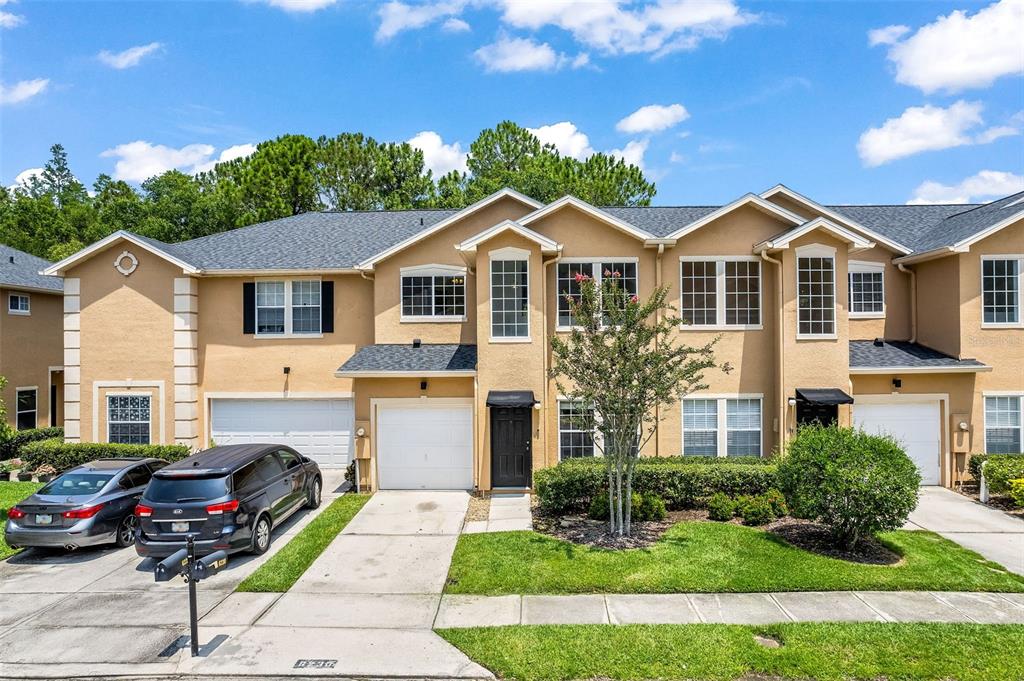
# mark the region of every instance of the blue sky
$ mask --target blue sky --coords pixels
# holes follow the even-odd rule
[[[75,173],[89,185],[102,172],[134,181],[173,166],[191,171],[281,133],[327,134],[358,130],[381,140],[416,140],[434,169],[456,168],[477,132],[506,118],[541,131],[543,137],[573,155],[616,150],[639,162],[658,185],[656,205],[721,203],[781,182],[824,203],[974,202],[1024,190],[1024,53],[1024,2],[751,3],[740,0],[664,1],[651,5],[596,0],[586,3],[527,3],[508,0],[451,0],[426,4],[334,2],[330,0],[223,0],[216,2],[0,2],[0,182],[11,186],[19,174],[43,164],[54,141],[66,145]]]

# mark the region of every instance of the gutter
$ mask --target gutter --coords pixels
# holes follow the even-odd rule
[[[910,275],[911,291],[911,337],[909,340],[910,343],[915,343],[917,338],[918,315],[917,310],[917,294],[916,273],[905,266],[904,263],[896,261],[895,263],[900,272]]]
[[[542,263],[542,331],[543,335],[542,370],[542,384],[544,388],[544,394],[542,406],[545,410],[549,408],[548,404],[550,395],[549,363],[550,345],[548,341],[548,301],[547,292],[548,268],[552,265],[559,262],[562,257],[560,250],[555,257]],[[548,419],[544,417],[542,430],[543,434],[542,438],[545,454],[549,451],[548,433],[549,429]],[[549,412],[546,416],[551,416]]]
[[[933,374],[956,373],[983,373],[992,371],[994,367],[984,365],[961,366],[891,367],[850,367],[849,372],[852,375],[906,374]]]
[[[656,255],[656,265],[655,269],[656,279],[656,287],[661,287],[663,280],[663,256],[666,243],[663,241],[658,243],[658,249]],[[660,456],[660,430],[656,425],[661,423],[661,413],[660,404],[656,404],[655,407],[656,430],[654,439],[655,445],[655,457]],[[659,310],[655,310],[655,320],[656,324],[660,322],[661,315]],[[674,241],[669,245],[674,245]]]
[[[776,354],[777,366],[777,397],[779,445],[780,450],[786,439],[786,420],[787,402],[785,395],[784,331],[783,261],[769,257],[766,251],[762,250],[759,254],[764,261],[777,265],[776,287],[777,291],[777,317],[776,321],[777,327],[777,350]]]
[[[391,371],[357,370],[344,371],[340,369],[334,373],[335,377],[344,378],[415,378],[474,377],[478,374],[476,370],[407,371]]]

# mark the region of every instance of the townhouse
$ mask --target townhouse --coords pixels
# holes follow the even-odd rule
[[[897,435],[920,468],[926,484],[951,484],[962,477],[965,459],[973,451],[1021,451],[1024,368],[1021,271],[1024,267],[1024,193],[983,205],[824,206],[781,185],[760,194],[747,194],[724,206],[594,207],[570,196],[544,205],[507,188],[465,209],[302,214],[173,245],[120,231],[45,269],[45,274],[64,277],[64,424],[69,441],[178,442],[193,446],[258,441],[285,442],[329,467],[357,461],[361,484],[384,489],[530,488],[534,471],[569,457],[594,455],[593,439],[579,424],[584,405],[565,399],[549,378],[550,338],[574,324],[564,297],[578,292],[575,276],[619,274],[624,285],[641,296],[662,285],[684,319],[680,341],[698,345],[718,337],[717,356],[735,371],[707,373],[708,389],[667,410],[644,455],[769,456],[804,422],[833,421]]]
[[[0,304],[4,305],[0,318],[0,375],[8,379],[1,396],[7,410],[7,425],[17,430],[61,425],[63,400],[62,283],[59,277],[42,275],[39,271],[51,265],[48,261],[7,246],[0,245]]]

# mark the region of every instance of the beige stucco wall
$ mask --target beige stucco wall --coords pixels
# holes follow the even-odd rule
[[[154,420],[150,438],[153,443],[171,443],[174,438],[173,386],[173,284],[175,276],[182,276],[181,269],[143,249],[119,241],[66,272],[66,276],[80,281],[80,374],[81,441],[107,441],[104,392],[100,383],[118,382],[109,389],[115,392],[142,391],[153,395],[152,412]],[[114,258],[126,248],[138,258],[138,268],[127,277],[113,267]],[[164,420],[158,422],[161,412]]]
[[[882,247],[877,246],[871,249],[849,255],[849,260],[883,264],[885,268],[883,272],[883,282],[885,306],[885,312],[883,318],[849,318],[849,337],[853,340],[869,340],[882,337],[887,340],[909,340],[912,332],[910,275],[902,272],[892,262],[894,253]],[[848,275],[846,279],[848,285],[849,279]]]
[[[953,356],[960,356],[960,331],[961,321],[958,312],[960,305],[959,280],[959,259],[955,257],[948,257],[919,263],[911,266],[917,277],[917,317],[918,321],[917,342]]]
[[[62,384],[61,372],[57,371],[51,376],[50,367],[60,368],[63,364],[63,300],[60,294],[20,291],[0,287],[0,374],[7,379],[7,385],[2,392],[2,398],[7,408],[7,423],[16,428],[17,387],[37,387],[36,427],[48,427],[51,422],[50,387],[51,381],[58,386]],[[30,315],[17,315],[9,313],[8,296],[12,293],[30,296]],[[61,391],[58,389],[57,424],[61,425]]]

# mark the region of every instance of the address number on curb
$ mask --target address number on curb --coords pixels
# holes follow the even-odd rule
[[[322,669],[335,668],[337,661],[336,659],[300,659],[295,662],[293,669]]]

